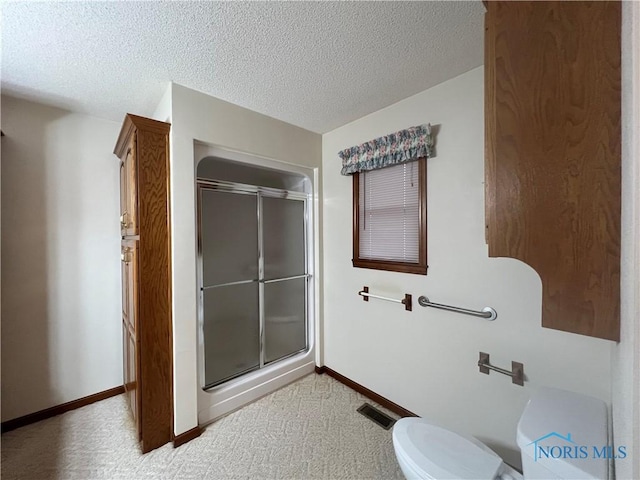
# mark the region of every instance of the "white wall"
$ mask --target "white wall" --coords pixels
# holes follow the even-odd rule
[[[172,103],[172,86],[171,82],[169,82],[163,95],[154,112],[152,118],[164,122],[171,123]]]
[[[197,396],[199,389],[197,378],[196,245],[194,140],[225,148],[311,168],[319,171],[321,164],[321,137],[317,134],[178,85],[171,84],[171,204],[172,226],[174,359],[174,428],[177,435],[197,426]],[[165,110],[160,105],[158,112]]]
[[[2,422],[14,418],[105,390],[122,384],[121,316],[119,242],[119,172],[117,159],[112,152],[119,130],[117,123],[77,114],[31,102],[2,96],[2,129],[6,135],[2,140]]]
[[[614,443],[619,446],[625,445],[631,457],[615,460],[616,478],[621,479],[640,478],[640,53],[640,2],[623,2],[622,63],[622,148],[622,224],[621,275],[621,340],[612,353],[612,398]]]
[[[510,462],[519,465],[519,454],[515,440],[516,424],[531,391],[543,384],[589,394],[610,402],[610,358],[613,342],[541,328],[541,283],[535,271],[515,259],[489,259],[484,238],[484,177],[483,71],[481,67],[323,135],[324,261],[324,362],[329,367],[414,412],[450,428],[471,433],[492,446]],[[428,160],[428,276],[423,276],[353,268],[351,245],[352,219],[351,202],[351,178],[340,175],[339,150],[406,127],[429,122],[441,126],[436,141],[437,157]],[[432,301],[475,309],[490,305],[498,311],[498,318],[495,322],[417,306],[417,296],[426,294]],[[508,377],[494,373],[488,376],[477,372],[478,352],[489,352],[493,364],[510,369],[512,359],[523,363],[526,377],[525,387],[513,385]],[[400,297],[406,292],[414,295],[414,312],[406,312],[396,304],[374,300],[364,303],[356,293],[366,284],[372,293]]]

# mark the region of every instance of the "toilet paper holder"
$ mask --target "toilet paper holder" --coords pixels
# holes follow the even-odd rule
[[[512,383],[522,386],[524,385],[524,367],[522,363],[512,361],[512,367],[511,371],[495,366],[490,364],[490,355],[487,353],[479,352],[479,360],[477,364],[479,368],[480,373],[489,374],[491,370],[512,377]]]

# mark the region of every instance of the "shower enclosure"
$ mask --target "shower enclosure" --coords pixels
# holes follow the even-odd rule
[[[304,176],[253,168],[218,159],[209,159],[209,163],[199,164],[197,183],[199,259],[199,306],[203,364],[200,369],[201,387],[206,390],[221,386],[250,372],[256,371],[308,350],[309,346],[308,328],[310,271],[309,252],[309,195],[299,187]]]

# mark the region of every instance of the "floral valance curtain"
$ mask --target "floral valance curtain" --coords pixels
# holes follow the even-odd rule
[[[427,124],[413,127],[372,140],[365,143],[342,150],[338,154],[342,160],[341,175],[348,175],[358,172],[377,169],[411,161],[423,157],[429,158],[433,156],[433,139],[431,135],[431,126]]]

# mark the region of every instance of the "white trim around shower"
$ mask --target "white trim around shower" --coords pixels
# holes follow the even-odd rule
[[[226,149],[194,142],[194,170],[202,159],[213,157],[223,162],[232,162],[245,167],[289,173],[303,180],[291,189],[241,185],[240,182],[229,182],[228,179],[216,183],[224,190],[256,191],[258,196],[304,199],[305,205],[305,223],[306,267],[305,276],[308,280],[305,303],[306,313],[306,348],[265,365],[263,351],[261,351],[260,367],[205,390],[204,367],[205,361],[202,317],[203,302],[199,300],[198,343],[198,422],[201,425],[208,423],[289,383],[314,371],[317,359],[316,337],[317,325],[319,284],[316,273],[318,269],[318,200],[316,190],[318,174],[316,170]],[[202,272],[200,259],[198,265],[198,284],[200,297],[202,284]],[[260,321],[260,338],[264,341],[264,321]],[[195,193],[199,197],[199,187]]]

